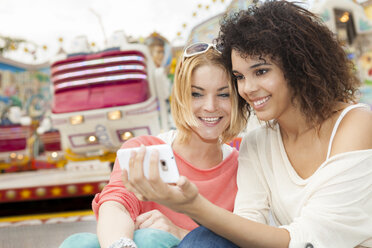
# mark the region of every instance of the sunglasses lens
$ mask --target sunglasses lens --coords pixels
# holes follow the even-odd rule
[[[202,52],[207,50],[209,46],[209,44],[205,43],[199,43],[192,45],[185,50],[187,51],[185,51],[187,55],[191,55]]]

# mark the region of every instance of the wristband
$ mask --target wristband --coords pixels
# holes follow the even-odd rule
[[[135,243],[132,239],[126,237],[122,237],[116,241],[109,246],[109,248],[122,248],[126,247],[131,248],[137,248],[136,244]]]

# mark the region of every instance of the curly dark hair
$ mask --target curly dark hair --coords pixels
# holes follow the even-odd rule
[[[226,15],[222,21],[219,36],[216,40],[218,46],[222,48],[222,55],[226,65],[231,71],[231,53],[233,48],[244,57],[253,56],[268,57],[278,64],[282,70],[290,88],[293,94],[292,100],[297,99],[302,112],[310,123],[318,126],[333,114],[337,102],[350,102],[355,101],[355,94],[360,84],[359,80],[355,76],[353,63],[348,59],[344,50],[333,33],[327,28],[317,16],[297,4],[284,1],[268,1],[258,6],[251,5],[248,9],[230,15]],[[243,105],[244,98],[239,100]]]

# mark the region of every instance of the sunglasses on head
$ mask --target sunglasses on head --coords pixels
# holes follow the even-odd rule
[[[221,52],[215,44],[201,42],[197,42],[190,45],[184,50],[183,56],[183,60],[187,59],[186,58],[201,54],[202,54],[208,51],[210,48],[214,48],[217,52],[221,53]]]

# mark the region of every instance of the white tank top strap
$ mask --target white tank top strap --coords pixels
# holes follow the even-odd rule
[[[332,131],[332,133],[329,142],[327,155],[326,159],[328,160],[330,155],[333,141],[335,135],[337,131],[339,125],[342,120],[347,113],[351,110],[355,108],[364,107],[369,107],[365,104],[359,103],[357,104],[351,105],[345,108],[341,113],[336,122]]]

